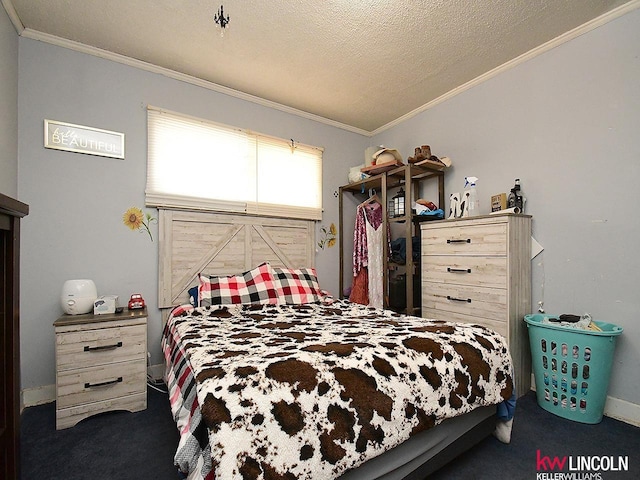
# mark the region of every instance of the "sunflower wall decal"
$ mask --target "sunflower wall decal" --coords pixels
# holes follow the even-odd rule
[[[324,227],[321,228],[322,237],[318,243],[318,247],[323,250],[325,247],[332,247],[335,245],[337,236],[337,230],[336,225],[332,223],[328,228]]]
[[[150,214],[143,212],[139,207],[130,207],[123,215],[123,224],[132,230],[137,230],[141,233],[145,231],[149,236],[152,242],[154,241],[150,230],[149,225],[153,223],[157,223],[157,219]]]

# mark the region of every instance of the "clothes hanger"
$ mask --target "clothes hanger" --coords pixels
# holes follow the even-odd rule
[[[381,202],[378,196],[375,192],[375,189],[372,190],[373,194],[370,197],[359,205],[359,206],[364,207],[364,206],[375,202],[381,205]]]

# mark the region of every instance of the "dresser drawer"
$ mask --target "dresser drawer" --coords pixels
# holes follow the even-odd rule
[[[422,317],[429,319],[434,319],[452,322],[457,322],[481,325],[494,331],[495,331],[508,339],[508,323],[503,319],[477,317],[472,315],[465,314],[424,307],[422,308]]]
[[[144,365],[146,356],[146,325],[133,325],[133,326],[106,328],[60,333],[56,334],[56,359],[58,371],[101,365],[109,363],[143,359]]]
[[[482,224],[461,228],[455,225],[430,228],[423,228],[421,245],[423,255],[494,255],[506,256],[507,251],[506,238],[507,226],[503,224]]]
[[[144,361],[136,361],[116,363],[106,365],[58,372],[57,381],[56,408],[58,409],[107,400],[133,394],[146,392],[146,365]]]
[[[427,281],[452,284],[505,288],[507,284],[507,257],[499,257],[461,256],[438,255],[422,255],[423,278]]]
[[[507,293],[505,289],[446,284],[433,282],[422,281],[422,307],[484,318],[499,319],[506,321],[507,315]]]

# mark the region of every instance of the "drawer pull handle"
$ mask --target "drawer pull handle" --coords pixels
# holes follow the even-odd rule
[[[122,342],[118,342],[117,344],[108,345],[95,347],[85,346],[84,349],[85,352],[96,351],[109,350],[114,349],[120,347],[122,347]]]
[[[85,383],[84,386],[85,390],[86,388],[101,387],[120,383],[123,381],[123,377],[117,377],[119,378],[113,380],[99,383],[92,384],[90,383]]]
[[[447,270],[448,272],[457,273],[471,273],[471,269],[459,269],[448,267]]]
[[[469,238],[465,239],[447,239],[447,243],[449,244],[454,243],[471,243],[471,239]]]
[[[471,299],[470,298],[464,299],[457,298],[449,296],[447,296],[447,299],[451,301],[463,302],[470,303],[471,303]]]

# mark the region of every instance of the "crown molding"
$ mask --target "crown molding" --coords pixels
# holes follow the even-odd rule
[[[18,35],[116,62],[154,73],[253,103],[367,137],[373,137],[482,83],[533,58],[595,29],[640,7],[640,0],[632,0],[521,55],[464,84],[372,131],[365,130],[246,93],[173,70],[112,52],[27,28],[22,23],[10,0],[1,0],[4,7],[18,34]]]
[[[460,86],[453,89],[437,98],[394,120],[370,132],[370,136],[374,136],[387,130],[429,109],[494,77],[529,60],[591,31],[636,9],[640,7],[640,0],[633,0],[606,13],[547,42],[487,72]]]
[[[16,11],[11,0],[0,0],[4,8],[18,35],[21,35],[25,28]]]
[[[52,35],[28,28],[23,28],[20,36],[54,45],[119,63],[180,81],[270,108],[340,129],[366,136],[371,135],[368,131],[332,120],[282,104],[259,97],[173,70],[109,51]]]

